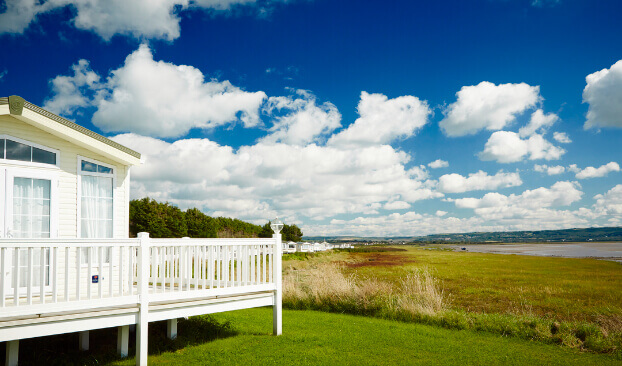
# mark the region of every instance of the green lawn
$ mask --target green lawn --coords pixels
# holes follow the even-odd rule
[[[423,325],[356,316],[309,311],[284,311],[283,336],[272,337],[271,308],[261,308],[218,314],[213,317],[220,322],[229,322],[236,334],[198,345],[193,345],[170,352],[150,356],[149,365],[340,365],[411,365],[415,364],[436,365],[502,364],[507,365],[613,365],[621,362],[607,355],[583,353],[568,348],[471,331],[456,331]],[[133,365],[134,359],[109,363],[109,365]],[[181,323],[179,329],[180,338],[179,342],[183,343],[186,330]]]

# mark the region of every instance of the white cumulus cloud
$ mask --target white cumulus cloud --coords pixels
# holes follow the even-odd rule
[[[342,131],[330,138],[329,144],[335,146],[364,146],[370,144],[387,144],[399,138],[406,138],[412,136],[428,122],[428,116],[431,112],[426,102],[420,100],[414,96],[403,96],[391,99],[382,94],[370,94],[362,91],[357,110],[360,116],[355,122]]]
[[[522,139],[517,133],[509,131],[498,131],[493,133],[486,143],[483,151],[479,153],[480,159],[487,161],[492,160],[501,163],[508,163],[521,161],[526,158],[530,160],[544,159],[547,160],[559,160],[566,150],[553,145],[542,136],[538,134],[533,134],[527,139]]]
[[[613,216],[622,217],[622,184],[619,184],[614,187],[604,194],[600,194],[595,196],[594,198],[596,202],[594,206],[596,212],[602,215],[609,215]]]
[[[566,133],[562,132],[554,132],[553,137],[553,139],[560,143],[565,143],[563,144],[571,143],[572,141]]]
[[[541,133],[546,131],[549,127],[559,120],[559,118],[555,113],[544,114],[543,109],[539,109],[532,113],[529,124],[519,129],[519,135],[524,138],[532,135],[537,132]]]
[[[566,169],[565,168],[564,166],[548,166],[544,164],[542,165],[535,164],[534,166],[534,170],[538,172],[546,173],[550,176],[551,175],[558,175],[564,173]]]
[[[586,85],[583,91],[583,101],[589,104],[586,121],[584,125],[584,129],[604,127],[613,127],[622,128],[622,60],[615,62],[610,69],[604,69],[591,74],[586,77]]]
[[[386,210],[401,210],[410,208],[412,206],[408,203],[403,201],[395,201],[391,202],[388,202],[382,207]]]
[[[462,136],[475,133],[483,129],[490,130],[498,130],[502,129],[514,121],[517,115],[536,105],[541,99],[538,86],[531,86],[525,83],[496,85],[485,81],[475,86],[464,86],[457,94],[457,101],[449,105],[444,112],[445,117],[440,123],[441,128],[449,136]]]
[[[297,97],[290,96],[270,97],[263,108],[264,112],[273,116],[274,124],[270,129],[270,134],[262,140],[266,142],[281,142],[298,145],[305,145],[312,142],[318,142],[319,138],[328,134],[337,128],[341,127],[341,115],[334,104],[328,102],[318,105],[315,97],[310,92],[302,90],[296,90]],[[282,115],[277,115],[280,113],[285,113]]]
[[[584,168],[586,169],[581,170],[576,173],[576,178],[579,179],[595,178],[599,177],[603,177],[607,175],[611,172],[616,172],[620,171],[620,167],[618,163],[614,162],[610,162],[597,168],[591,166]]]
[[[444,168],[449,166],[449,163],[446,161],[439,159],[436,160],[428,164],[428,167],[433,168],[431,169]]]
[[[50,81],[53,97],[45,101],[44,108],[59,114],[72,115],[77,109],[91,106],[93,102],[90,96],[93,90],[99,90],[103,87],[100,82],[100,76],[91,69],[88,60],[80,59],[77,64],[72,65],[73,75],[69,76],[60,75]]]
[[[192,128],[210,128],[240,121],[248,128],[259,124],[259,110],[266,97],[264,92],[247,92],[226,81],[221,82],[214,80],[206,81],[202,72],[192,66],[180,65],[154,60],[152,53],[148,46],[144,44],[127,57],[123,66],[111,72],[106,82],[97,82],[99,77],[88,68],[88,62],[82,59],[74,68],[74,76],[59,76],[51,80],[53,96],[46,102],[46,107],[59,113],[70,112],[88,103],[97,108],[92,119],[94,124],[105,132],[130,132],[159,137],[176,137],[184,135]],[[87,98],[89,92],[93,96]]]
[[[102,0],[6,0],[6,11],[0,15],[0,33],[22,34],[37,18],[41,14],[55,12],[60,13],[60,9],[68,7],[74,12],[70,23],[78,29],[93,32],[108,42],[114,35],[122,35],[136,38],[161,39],[172,41],[180,36],[180,13],[195,10],[227,12],[233,8],[243,6],[256,8],[258,14],[264,14],[271,8],[273,3],[287,2],[287,0],[262,1],[252,0]]]
[[[469,176],[465,177],[459,174],[449,174],[439,177],[438,186],[439,191],[446,193],[460,193],[477,190],[494,190],[500,188],[520,186],[522,183],[519,173],[505,173],[501,171],[494,175],[489,175],[485,172],[480,170],[476,173],[469,174]]]
[[[518,195],[512,194],[508,196],[495,192],[488,193],[481,198],[462,198],[454,200],[456,207],[461,208],[472,209],[478,217],[482,218],[488,225],[496,224],[502,227],[518,230],[532,230],[575,227],[587,224],[592,212],[584,208],[572,211],[560,209],[558,207],[568,206],[580,200],[583,194],[577,182],[560,181],[554,184],[549,188],[542,187],[531,190],[527,190]]]
[[[148,196],[184,207],[198,207],[212,214],[230,216],[246,219],[270,218],[277,214],[290,218],[302,216],[318,220],[340,214],[376,214],[380,208],[394,210],[408,208],[413,202],[443,196],[433,189],[433,183],[415,178],[404,166],[409,160],[409,156],[387,145],[376,145],[346,149],[311,144],[304,146],[260,142],[251,146],[243,146],[236,150],[207,139],[183,139],[170,143],[159,139],[131,134],[121,134],[112,139],[144,154],[145,163],[132,169],[132,193],[134,198]]]

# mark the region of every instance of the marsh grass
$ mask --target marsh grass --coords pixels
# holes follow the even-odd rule
[[[390,318],[404,311],[413,313],[432,315],[445,309],[445,301],[442,292],[438,288],[433,277],[426,271],[415,271],[403,278],[398,287],[390,283],[371,278],[358,279],[353,276],[345,276],[340,269],[339,265],[332,263],[326,263],[300,270],[289,270],[284,275],[283,286],[283,301],[285,306],[296,309],[313,309],[364,315],[380,315]]]
[[[451,306],[450,296],[444,293],[439,282],[428,269],[410,270],[397,281],[384,281],[372,276],[358,276],[354,274],[344,274],[344,266],[332,261],[287,267],[283,279],[283,306],[290,309],[315,310],[369,316],[438,326],[449,329],[483,331],[501,335],[567,346],[568,347],[602,353],[610,353],[621,359],[622,332],[594,323],[583,321],[558,321],[553,318],[534,315],[530,310],[528,305],[523,305],[513,313],[494,313],[470,312]]]

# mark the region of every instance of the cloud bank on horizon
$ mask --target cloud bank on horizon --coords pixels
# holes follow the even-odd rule
[[[83,57],[68,67],[69,73],[51,78],[44,108],[72,119],[92,112],[92,124],[116,141],[143,153],[144,165],[132,167],[132,198],[149,197],[177,205],[183,209],[196,206],[210,215],[235,217],[260,224],[277,215],[286,221],[301,225],[306,235],[415,235],[446,232],[548,229],[622,224],[622,184],[615,184],[588,196],[584,187],[601,178],[620,176],[619,153],[583,167],[564,158],[581,140],[581,134],[622,128],[622,60],[586,76],[582,98],[588,109],[582,131],[568,135],[558,111],[547,111],[541,86],[522,82],[493,82],[485,80],[458,88],[453,101],[430,100],[424,95],[394,95],[381,91],[359,90],[355,119],[344,120],[345,113],[331,100],[322,100],[311,90],[288,87],[279,95],[262,90],[248,91],[243,85],[211,76],[197,67],[156,59],[153,45],[143,40],[157,39],[171,42],[181,37],[180,20],[189,13],[233,14],[240,9],[261,17],[286,0],[197,0],[128,1],[7,0],[5,13],[0,14],[0,33],[21,35],[43,16],[62,9],[71,9],[71,26],[95,34],[107,43],[116,35],[143,42],[108,71],[94,70],[93,61]],[[416,141],[429,135],[435,129],[449,145],[473,141],[462,154],[470,155],[478,167],[466,172],[446,154],[424,161],[418,157]],[[251,142],[234,147],[209,136],[218,129],[251,132],[258,137]],[[532,1],[534,8],[558,5],[559,1]]]

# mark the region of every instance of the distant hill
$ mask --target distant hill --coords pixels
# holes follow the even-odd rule
[[[622,241],[622,227],[604,227],[602,228],[580,228],[560,230],[526,231],[502,232],[482,232],[439,234],[435,234],[423,236],[407,237],[323,237],[304,237],[305,240],[355,241],[382,241],[405,242],[420,242],[443,243],[451,242],[460,243],[512,242],[572,242],[601,241]]]

